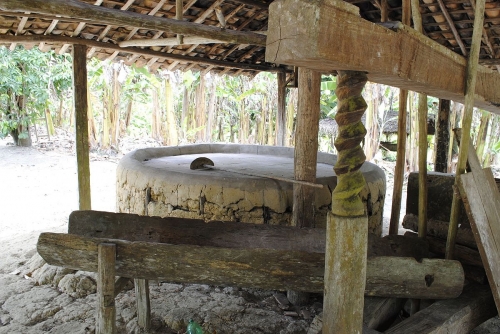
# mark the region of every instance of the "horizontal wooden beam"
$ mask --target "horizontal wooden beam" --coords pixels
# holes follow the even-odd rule
[[[116,245],[116,276],[144,279],[163,280],[171,282],[228,285],[259,288],[271,290],[291,290],[321,293],[324,287],[324,254],[285,250],[212,247],[202,247],[194,245],[177,245],[149,242],[133,242],[115,239],[84,237],[72,234],[42,233],[38,239],[37,249],[42,258],[49,264],[84,271],[97,271],[97,253],[98,245],[104,243],[112,243]],[[424,259],[419,263],[413,258],[383,257],[369,258],[367,264],[367,280],[365,294],[373,296],[431,299],[456,298],[462,291],[464,276],[463,269],[458,261],[433,259]]]
[[[143,216],[133,214],[90,211],[75,211],[70,214],[68,225],[68,233],[89,237],[117,239],[132,241],[152,241],[173,244],[185,244],[201,246],[237,248],[271,248],[277,250],[290,250],[314,253],[325,253],[326,232],[324,228],[304,228],[298,229],[291,226],[282,226],[233,222],[212,221],[208,223],[200,219],[191,219],[171,217],[164,218]],[[387,236],[382,238],[369,234],[367,256],[381,256],[412,257],[419,259],[429,256],[427,242],[418,238],[410,238],[399,235]]]
[[[188,37],[183,38],[183,43],[180,44],[177,37],[169,38],[147,39],[136,39],[118,42],[119,47],[141,46],[139,47],[162,46],[172,46],[176,45],[197,44],[225,43],[223,41],[212,39],[208,39],[206,38],[193,36],[193,37],[188,36]]]
[[[423,93],[440,98],[464,102],[466,63],[466,59],[410,28],[399,23],[391,29],[372,23],[360,17],[358,8],[343,1],[330,0],[326,1],[283,0],[273,2],[269,9],[269,24],[266,54],[266,61],[281,64],[305,67],[322,72],[330,72],[334,70],[366,71],[370,81],[381,83]],[[477,80],[474,106],[500,114],[500,73],[479,65],[477,72]]]
[[[191,63],[203,64],[205,65],[254,71],[281,72],[285,72],[289,73],[294,72],[281,67],[277,67],[224,61],[206,58],[187,56],[133,47],[122,48],[119,45],[81,38],[73,37],[45,35],[0,35],[0,44],[20,43],[21,44],[37,44],[41,42],[59,44],[79,44],[104,49],[141,55],[145,56]]]
[[[183,21],[150,15],[145,15],[128,11],[124,11],[98,6],[91,5],[80,1],[72,0],[2,0],[0,3],[0,9],[8,11],[21,12],[31,12],[49,15],[59,15],[63,17],[77,18],[83,20],[97,21],[104,25],[110,25],[130,27],[160,31],[176,34],[190,35],[221,40],[227,43],[238,44],[245,44],[265,46],[266,37],[257,33],[232,30],[221,29],[217,27]]]

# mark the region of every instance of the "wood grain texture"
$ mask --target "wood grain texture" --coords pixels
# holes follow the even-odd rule
[[[151,312],[150,308],[149,287],[149,281],[144,279],[134,279],[134,286],[136,295],[137,315],[137,319],[139,327],[147,331],[151,326]]]
[[[68,233],[82,236],[102,238],[119,239],[131,241],[140,241],[203,246],[253,249],[258,248],[301,251],[313,253],[324,253],[326,245],[326,229],[314,228],[304,228],[298,229],[294,227],[234,222],[226,222],[214,221],[206,223],[202,220],[171,217],[164,218],[143,216],[132,214],[95,211],[75,211],[70,214],[68,226]],[[367,256],[382,256],[413,257],[417,259],[428,257],[428,245],[426,241],[401,236],[387,236],[380,238],[370,234],[368,238]]]
[[[237,249],[168,244],[145,242],[135,242],[113,239],[82,237],[70,234],[42,233],[39,238],[37,248],[40,255],[50,264],[85,271],[97,272],[97,244],[111,242],[117,246],[116,271],[117,276],[184,283],[221,284],[268,289],[323,292],[325,259],[324,254],[286,250],[258,249]],[[461,293],[463,282],[463,271],[459,261],[435,260],[424,260],[421,264],[412,258],[377,257],[368,259],[367,279],[365,294],[391,297],[432,299],[453,298]],[[434,281],[427,287],[425,277],[428,275],[434,276]]]
[[[381,83],[463,103],[465,98],[466,59],[443,46],[408,27],[401,24],[391,30],[360,18],[356,7],[341,1],[325,1],[311,2],[303,0],[284,0],[273,2],[269,8],[269,25],[266,52],[266,61],[305,67],[325,73],[336,70],[368,71],[368,79],[373,82]],[[500,114],[500,92],[497,88],[500,83],[500,74],[483,66],[478,66],[474,106]]]
[[[439,301],[426,308],[386,331],[383,333],[390,334],[399,334],[403,333],[422,334],[439,334],[443,333],[464,334],[468,333],[473,329],[486,320],[496,315],[495,305],[490,291],[486,286],[478,285],[472,285],[464,289],[464,293],[459,298]]]
[[[363,322],[363,310],[364,294],[368,269],[366,252],[368,232],[368,217],[342,217],[329,213],[327,219],[327,244],[325,254],[325,266],[323,314],[323,333],[361,333]]]
[[[399,298],[369,297],[369,296],[364,298],[363,321],[364,325],[368,328],[374,329],[378,329],[382,325],[387,323],[394,319],[399,314],[403,307],[407,299]]]
[[[500,266],[497,265],[500,263],[500,203],[499,194],[490,169],[479,170],[471,163],[472,172],[460,176],[459,188],[462,199],[467,209],[467,211],[478,247],[495,301],[498,310],[500,310]]]
[[[73,45],[73,79],[74,99],[76,134],[76,140],[75,138],[77,160],[79,199],[79,206],[80,210],[91,210],[90,171],[88,129],[88,116],[87,83],[86,47],[82,45]]]
[[[129,11],[122,11],[99,6],[95,6],[80,1],[72,0],[28,0],[24,1],[12,0],[3,0],[0,4],[0,9],[8,11],[25,12],[36,12],[41,14],[66,16],[86,21],[97,21],[101,24],[130,27],[158,31],[158,30],[176,34],[193,35],[206,38],[217,39],[228,43],[258,45],[265,46],[266,36],[250,32],[239,31],[228,29],[221,29],[216,27],[150,15],[145,15]]]
[[[299,68],[298,93],[298,103],[294,158],[294,179],[314,183],[316,182],[316,176],[318,144],[318,136],[320,112],[320,96],[321,74],[304,68]],[[316,194],[315,189],[309,186],[294,183],[293,190],[292,224],[297,227],[314,227],[315,198]]]
[[[111,334],[116,333],[116,326],[115,321],[116,317],[115,300],[115,267],[116,245],[112,243],[101,243],[97,245],[97,287],[98,309],[96,334]]]
[[[428,235],[436,237],[441,239],[446,240],[448,231],[449,223],[445,221],[442,221],[433,219],[429,219],[428,224]],[[477,245],[472,232],[471,228],[459,228],[457,232],[456,243],[462,245],[466,246],[470,248],[477,249]],[[407,214],[403,219],[403,227],[414,231],[418,233],[418,217],[412,214]]]

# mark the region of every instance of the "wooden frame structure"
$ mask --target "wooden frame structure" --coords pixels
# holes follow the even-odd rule
[[[497,51],[496,26],[500,10],[493,8],[486,9],[486,27],[473,29],[471,19],[474,15],[469,6],[459,6],[455,2],[439,0],[437,4],[426,0],[418,6],[422,12],[422,34],[401,23],[387,23],[388,20],[409,20],[409,0],[402,0],[402,7],[390,8],[387,1],[349,0],[358,6],[335,0],[311,2],[303,0],[277,0],[273,2],[254,0],[215,0],[197,6],[196,0],[186,2],[161,0],[142,2],[131,0],[1,0],[0,5],[0,44],[13,48],[16,44],[37,45],[43,50],[54,49],[63,54],[72,46],[75,57],[75,89],[85,88],[85,57],[96,56],[101,59],[122,60],[129,64],[147,65],[152,69],[217,71],[221,73],[253,75],[260,71],[278,72],[281,97],[279,120],[283,121],[284,98],[286,75],[296,67],[309,78],[304,81],[298,80],[304,103],[299,114],[300,134],[297,149],[297,178],[312,179],[310,151],[318,144],[310,140],[317,131],[317,98],[319,73],[337,72],[344,82],[337,92],[343,109],[339,107],[338,120],[341,132],[336,142],[339,153],[339,162],[335,168],[341,182],[333,194],[334,202],[327,235],[324,281],[326,285],[324,332],[361,332],[360,309],[370,264],[366,257],[367,237],[366,218],[357,198],[362,179],[358,171],[365,158],[360,154],[359,143],[366,133],[359,120],[365,109],[360,93],[367,79],[451,100],[460,101],[500,114],[500,75],[497,71],[500,61]],[[97,246],[96,265],[99,273],[102,332],[112,332],[114,285],[114,258],[119,244],[106,240],[81,240]],[[85,149],[85,101],[79,99],[75,104],[78,118],[79,174],[81,189],[81,208],[90,209],[90,192],[88,181],[88,153]],[[301,205],[293,209],[296,225],[301,226],[312,216],[308,208],[312,200],[306,188],[297,186],[294,192]],[[147,299],[144,279],[159,277],[135,275],[139,295]],[[470,73],[477,74],[477,85],[470,85]],[[476,59],[468,65],[464,56],[472,53]],[[342,284],[343,290],[328,289],[335,284]],[[282,142],[283,132],[278,129],[278,142]],[[346,293],[351,295],[350,303],[344,303]],[[301,290],[301,285],[285,286]],[[471,7],[476,8],[476,1],[470,0]],[[484,41],[481,47],[477,30]],[[483,66],[475,66],[478,57]],[[148,324],[147,315],[140,323]],[[386,24],[375,24],[380,19]],[[341,256],[349,253],[347,260]]]

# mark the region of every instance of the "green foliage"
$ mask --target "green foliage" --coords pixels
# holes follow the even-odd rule
[[[324,74],[321,79],[321,89],[320,104],[321,118],[334,118],[336,113],[337,101],[337,97],[335,93],[335,90],[337,86],[336,78],[332,75],[325,76]]]
[[[51,89],[58,95],[71,87],[71,73],[68,69],[68,59],[64,56],[59,56],[52,52],[44,53],[35,48],[30,50],[19,47],[11,51],[4,47],[0,47],[0,136],[5,136],[16,129],[26,129],[37,118],[41,116],[48,105]],[[27,138],[27,132],[20,132],[19,138]]]

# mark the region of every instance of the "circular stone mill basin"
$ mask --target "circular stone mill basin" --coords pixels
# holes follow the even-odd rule
[[[139,149],[124,156],[119,163],[117,170],[117,212],[132,213],[149,216],[193,218],[206,220],[237,221],[259,224],[291,225],[293,198],[293,183],[266,178],[238,174],[226,171],[206,169],[191,170],[190,165],[193,160],[200,157],[209,157],[217,168],[233,170],[245,173],[275,176],[283,178],[294,179],[294,149],[285,147],[227,144],[198,144],[182,146]],[[367,183],[360,195],[369,217],[369,231],[381,236],[384,201],[386,188],[385,174],[379,167],[366,161],[361,169]],[[327,213],[330,209],[332,191],[336,185],[336,176],[333,169],[336,159],[335,155],[318,152],[317,173],[316,183],[324,184],[323,188],[316,188],[315,207],[315,227],[325,227]]]

